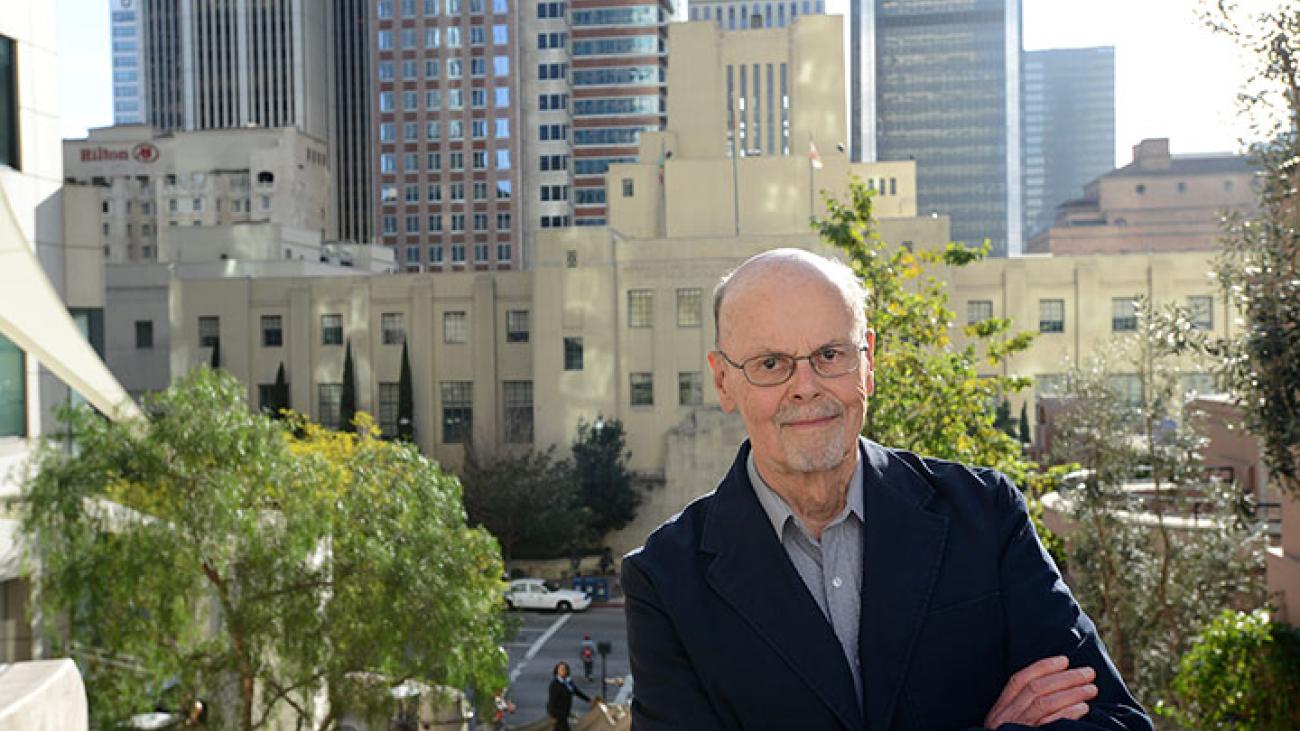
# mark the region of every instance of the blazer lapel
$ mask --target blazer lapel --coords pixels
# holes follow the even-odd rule
[[[867,462],[864,468],[865,533],[863,595],[860,622],[859,644],[863,673],[866,726],[870,731],[883,731],[889,728],[909,665],[915,641],[925,617],[944,552],[949,519],[924,509],[934,490],[914,469],[872,442],[862,440]]]
[[[701,539],[700,551],[716,555],[705,576],[711,587],[765,640],[808,688],[827,705],[848,729],[862,729],[862,718],[847,661],[831,626],[811,596],[777,538],[749,480],[745,465],[750,446],[746,441],[727,477],[717,490]]]

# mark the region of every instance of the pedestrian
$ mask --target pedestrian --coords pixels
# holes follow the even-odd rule
[[[569,720],[572,703],[572,697],[576,696],[589,703],[592,699],[573,684],[568,664],[562,661],[555,665],[553,672],[553,678],[548,689],[547,713],[555,722],[552,731],[571,731]]]
[[[517,709],[516,704],[506,698],[506,691],[504,690],[494,696],[493,701],[493,706],[494,710],[492,719],[494,731],[500,731],[506,728],[505,718],[507,714],[513,715]]]
[[[581,646],[580,655],[584,670],[584,674],[586,682],[592,682],[592,678],[595,649],[595,644],[592,640],[589,634],[585,634]]]
[[[694,501],[622,561],[630,661],[634,680],[633,725],[639,731],[742,729],[944,729],[1052,723],[1054,728],[1151,730],[1152,722],[1126,688],[1091,621],[1076,602],[1034,531],[1021,491],[1000,472],[915,455],[860,438],[874,379],[876,333],[867,326],[863,284],[846,265],[796,248],[759,253],[721,280],[714,293],[715,349],[707,355],[722,410],[739,413],[749,438],[741,445],[729,473],[714,491]]]
[[[614,561],[610,547],[605,546],[599,561],[599,569],[602,575],[611,573],[614,565]]]

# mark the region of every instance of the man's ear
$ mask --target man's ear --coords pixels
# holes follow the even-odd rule
[[[718,394],[720,405],[726,414],[733,412],[737,406],[734,396],[728,390],[729,384],[726,380],[729,374],[730,367],[717,351],[709,351],[708,360],[712,372],[714,384]]]

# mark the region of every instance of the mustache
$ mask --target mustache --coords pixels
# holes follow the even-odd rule
[[[844,413],[843,405],[832,402],[824,402],[816,405],[802,407],[786,404],[782,405],[778,410],[775,416],[775,421],[779,424],[784,424],[839,416]]]

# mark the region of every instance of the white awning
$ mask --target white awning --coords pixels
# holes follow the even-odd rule
[[[35,357],[48,369],[108,417],[117,420],[143,417],[142,413],[94,350],[72,319],[65,305],[48,279],[18,223],[7,197],[0,189],[0,332],[20,348]]]

